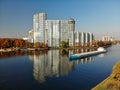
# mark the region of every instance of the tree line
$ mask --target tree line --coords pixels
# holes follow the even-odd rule
[[[27,42],[21,39],[7,38],[0,38],[0,46],[1,48],[5,48],[18,47],[25,47],[26,43]]]
[[[1,50],[3,48],[14,48],[18,47],[21,48],[25,47],[28,48],[48,48],[48,44],[42,43],[41,42],[31,43],[22,39],[10,38],[0,38],[0,46]],[[94,40],[91,42],[93,47],[94,45],[95,47],[100,46],[107,46],[112,44],[113,43],[109,41],[105,42],[105,41]],[[64,48],[68,48],[69,46],[69,42],[67,41],[68,42],[63,41],[60,43],[60,47]],[[74,45],[75,47],[86,46],[91,46],[89,42],[87,44],[86,42],[83,46],[81,43],[75,43]]]
[[[48,45],[43,43],[37,42],[35,44],[24,40],[23,39],[9,38],[0,38],[0,49],[7,48],[44,48],[48,47]]]
[[[109,41],[105,41],[93,40],[92,43],[92,45],[97,47],[98,46],[108,46],[113,44],[113,42]]]
[[[86,46],[88,47],[95,46],[93,47],[98,47],[102,46],[100,47],[104,46],[108,46],[113,44],[113,42],[109,41],[104,41],[94,40],[91,42],[81,44],[83,43],[75,43],[74,45],[75,47],[79,47],[84,46],[82,47]]]

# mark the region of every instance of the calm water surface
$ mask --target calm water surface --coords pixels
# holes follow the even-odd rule
[[[112,71],[112,68],[114,64],[118,61],[120,61],[120,45],[115,45],[109,48],[108,47],[108,52],[106,53],[91,57],[89,57],[77,60],[70,61],[67,54],[74,53],[77,51],[66,51],[54,50],[39,52],[18,52],[4,53],[0,53],[0,90],[89,90],[102,81],[109,76]],[[77,52],[89,51],[90,50],[78,50]]]

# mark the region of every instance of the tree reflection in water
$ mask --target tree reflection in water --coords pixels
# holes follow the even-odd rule
[[[17,56],[22,56],[26,54],[26,52],[22,51],[12,51],[10,52],[0,52],[0,58],[7,58]]]

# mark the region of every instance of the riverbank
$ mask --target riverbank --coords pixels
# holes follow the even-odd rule
[[[11,48],[13,49],[9,48],[5,48],[7,49],[0,49],[0,52],[5,52],[18,51],[38,51],[43,50],[41,51],[45,50],[49,50],[49,48]]]
[[[113,68],[113,71],[111,75],[103,81],[93,88],[90,90],[120,90],[120,62],[118,62],[118,64],[117,62]]]
[[[61,47],[51,47],[48,49],[52,50],[61,49],[67,50],[71,50],[82,49],[96,49],[100,47],[107,48],[111,46],[112,45],[108,45],[104,46],[86,46],[74,47],[69,47],[65,48]]]
[[[47,50],[70,50],[83,49],[95,49],[99,48],[99,46],[95,47],[96,46],[82,46],[80,47],[70,47],[66,48],[56,47],[52,47],[48,48],[50,47],[46,48],[10,48],[0,49],[0,52],[5,52],[16,51],[20,50],[23,51],[27,51],[25,50],[30,51],[34,50],[32,51],[36,50],[34,51]],[[102,46],[105,48],[110,47],[108,46]]]
[[[0,52],[7,52],[12,51],[10,48],[8,49],[0,49]]]

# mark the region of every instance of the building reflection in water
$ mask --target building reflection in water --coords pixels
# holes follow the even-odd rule
[[[105,55],[105,53],[102,53],[98,55],[99,58],[103,58]]]
[[[47,52],[48,53],[42,54],[40,53],[36,55],[35,52],[33,56],[34,62],[33,73],[35,80],[40,81],[38,82],[43,83],[45,82],[47,77],[58,77],[67,75],[71,72],[75,70],[75,65],[78,64],[84,64],[90,62],[94,61],[93,60],[93,57],[89,57],[77,60],[70,62],[69,63],[69,59],[68,54],[71,54],[75,52],[76,51],[71,50],[73,51],[65,51],[55,50],[51,50]],[[85,52],[83,51],[87,52],[89,50],[79,50],[81,52]],[[31,56],[30,58],[32,58]],[[62,54],[63,53],[65,54]]]
[[[41,83],[45,82],[47,77],[51,77],[55,76],[56,77],[63,76],[67,75],[74,70],[75,66],[75,62],[73,62],[69,63],[68,61],[68,57],[66,56],[62,57],[61,55],[60,57],[60,51],[58,50],[52,50],[47,52],[49,53],[47,54],[40,55],[42,54],[38,55],[35,55],[34,53],[34,71],[33,69],[34,74],[34,78],[40,82]]]

